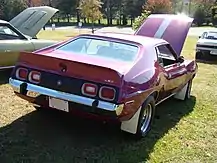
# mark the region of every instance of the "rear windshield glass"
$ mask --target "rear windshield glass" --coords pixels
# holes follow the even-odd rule
[[[132,44],[128,44],[124,43],[116,42],[108,40],[104,40],[93,38],[86,38],[83,37],[76,39],[58,48],[58,50],[66,51],[68,52],[72,52],[76,54],[85,55],[91,55],[104,58],[109,59],[119,60],[129,62],[134,61],[137,55],[138,51],[138,46]]]

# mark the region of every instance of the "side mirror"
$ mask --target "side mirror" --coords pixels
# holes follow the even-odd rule
[[[177,62],[182,63],[184,62],[184,57],[183,56],[179,56],[177,59]]]

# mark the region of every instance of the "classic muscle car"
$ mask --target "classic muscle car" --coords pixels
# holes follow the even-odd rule
[[[21,51],[29,51],[31,52],[56,43],[56,41],[48,40],[41,40],[36,38],[36,35],[49,20],[58,10],[50,7],[44,6],[40,7],[32,7],[25,10],[19,14],[9,22],[4,21],[0,19],[0,69],[13,68],[18,58],[20,50]]]
[[[154,116],[155,106],[159,104],[166,99],[173,96],[178,99],[183,100],[190,98],[192,81],[197,71],[197,65],[195,61],[186,60],[180,55],[184,42],[193,19],[187,17],[183,18],[175,15],[150,15],[138,31],[133,35],[128,34],[108,33],[86,34],[80,35],[61,44],[52,46],[30,53],[26,52],[22,52],[9,80],[10,85],[14,88],[16,95],[34,104],[43,108],[53,108],[67,112],[74,112],[87,113],[93,115],[97,115],[104,119],[115,119],[121,122],[121,130],[134,134],[140,138],[146,135],[150,128]]]
[[[196,54],[195,58],[198,60],[216,60],[217,58],[217,31],[207,31],[203,33],[201,37],[200,35],[198,42],[197,40],[196,49]]]

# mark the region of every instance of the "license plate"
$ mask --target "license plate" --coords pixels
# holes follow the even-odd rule
[[[49,107],[51,107],[62,111],[69,112],[69,110],[68,101],[63,100],[51,97],[49,97]]]
[[[211,51],[210,54],[212,54],[217,55],[217,51]]]

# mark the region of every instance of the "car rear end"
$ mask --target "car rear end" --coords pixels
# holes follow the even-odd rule
[[[120,114],[124,106],[120,103],[121,89],[123,81],[123,75],[116,71],[108,68],[78,62],[70,61],[58,58],[54,58],[47,56],[29,53],[22,53],[18,62],[12,73],[9,83],[14,88],[14,92],[20,97],[38,106],[46,108],[52,108],[68,112],[85,112],[101,115],[110,118],[117,118]]]

